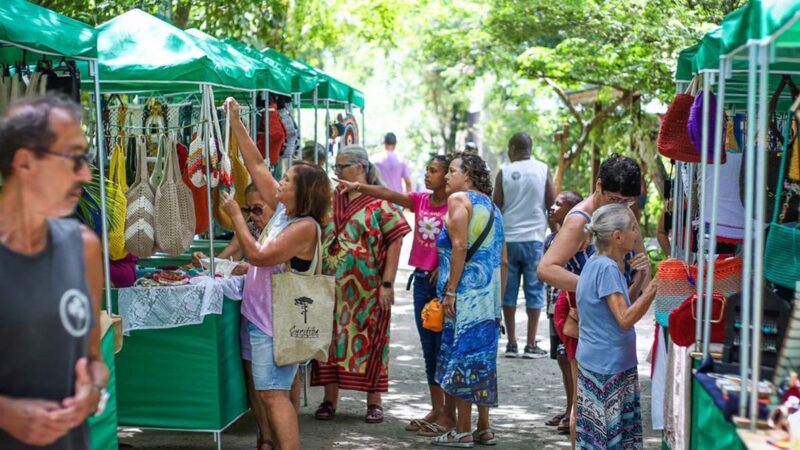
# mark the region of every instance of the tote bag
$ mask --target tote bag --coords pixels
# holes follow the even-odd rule
[[[159,251],[173,255],[180,255],[190,246],[194,237],[195,223],[195,211],[191,192],[182,180],[179,167],[175,138],[171,137],[168,142],[166,151],[163,178],[155,194],[156,246]]]
[[[146,144],[143,136],[139,136],[136,140],[136,167],[138,168],[133,185],[129,188],[126,196],[128,204],[126,220],[125,239],[126,246],[129,251],[140,258],[150,257],[155,251],[155,192],[149,180],[148,167],[146,160]]]
[[[301,363],[310,360],[327,361],[329,348],[332,339],[335,301],[335,280],[333,276],[322,275],[322,260],[321,231],[317,224],[317,248],[309,270],[303,274],[290,271],[272,275],[274,360],[278,366]]]
[[[125,258],[128,253],[125,247],[125,233],[127,209],[127,200],[125,194],[128,188],[126,179],[124,150],[122,144],[122,140],[118,139],[115,143],[112,153],[109,171],[109,179],[107,183],[108,191],[109,196],[114,200],[115,208],[111,212],[113,219],[110,227],[108,230],[109,252],[109,256],[111,260],[117,260]]]

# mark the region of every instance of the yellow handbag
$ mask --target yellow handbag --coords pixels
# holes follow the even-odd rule
[[[124,138],[118,138],[112,151],[107,184],[107,193],[114,207],[109,209],[109,214],[111,218],[110,226],[108,230],[109,252],[109,258],[112,260],[118,260],[126,257],[128,253],[125,247],[125,230],[127,211],[127,200],[125,193],[128,188],[126,174],[124,149],[123,146]]]
[[[425,305],[421,311],[421,315],[423,328],[436,332],[440,332],[443,330],[444,318],[444,313],[443,308],[438,298],[434,298]]]

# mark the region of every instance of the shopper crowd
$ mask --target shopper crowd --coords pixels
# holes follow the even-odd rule
[[[277,365],[273,335],[273,277],[288,271],[311,275],[321,263],[321,273],[335,278],[333,329],[327,360],[312,363],[311,385],[325,387],[324,399],[315,412],[316,420],[335,420],[341,389],[366,393],[364,421],[377,424],[384,420],[382,396],[390,387],[390,322],[403,236],[413,232],[409,264],[412,268],[414,311],[430,395],[430,411],[407,424],[406,430],[430,437],[433,445],[456,447],[496,444],[501,439],[490,426],[490,408],[499,406],[497,356],[503,318],[508,338],[505,357],[519,356],[514,317],[520,286],[524,294],[528,323],[523,359],[548,356],[535,339],[542,309],[550,316],[550,357],[558,360],[568,401],[564,411],[546,422],[562,432],[570,432],[576,448],[642,448],[642,435],[634,324],[644,315],[654,298],[655,286],[636,217],[632,210],[641,191],[641,172],[634,159],[613,155],[601,165],[594,192],[585,199],[571,190],[557,193],[547,164],[533,159],[531,138],[525,133],[514,134],[507,145],[510,162],[498,172],[494,184],[487,163],[473,152],[434,156],[425,168],[425,192],[412,192],[407,164],[395,154],[396,135],[386,134],[386,153],[373,162],[363,147],[348,145],[336,154],[332,180],[323,169],[325,152],[312,143],[302,150],[303,158],[275,180],[239,117],[239,105],[231,98],[224,104],[252,184],[246,190],[246,209],[225,193],[220,204],[233,222],[236,238],[221,256],[243,260],[234,273],[244,275],[241,340],[251,403],[259,426],[258,449],[296,449],[302,447],[297,418],[299,399],[298,364]],[[22,242],[23,233],[7,214],[0,216],[0,273],[6,273],[19,259],[33,268],[34,260],[21,257],[49,249],[47,237],[58,245],[62,235],[78,239],[81,229],[46,219],[75,206],[73,188],[88,179],[85,138],[76,139],[72,105],[33,99],[8,111],[0,124],[0,170],[5,180],[0,211],[21,207],[36,226],[36,242]],[[75,346],[89,346],[89,358],[64,375],[63,386],[80,385],[80,394],[54,393],[68,406],[64,412],[42,412],[42,421],[53,420],[46,435],[31,435],[19,421],[0,421],[10,439],[33,443],[52,441],[66,434],[76,443],[85,439],[85,425],[71,432],[93,411],[108,376],[97,354],[96,319],[87,321]],[[85,315],[98,308],[99,287],[77,283]],[[97,242],[84,239],[83,252],[92,279],[98,278]],[[0,416],[15,417],[22,413],[13,398],[0,396]],[[50,129],[47,142],[34,142],[20,138],[35,127]],[[59,171],[64,181],[61,194],[40,181]],[[35,196],[42,208],[19,203]],[[49,403],[31,403],[31,407],[52,409]],[[473,427],[473,405],[477,407],[477,427]],[[413,230],[405,218],[413,216]],[[65,290],[74,281],[63,280]]]

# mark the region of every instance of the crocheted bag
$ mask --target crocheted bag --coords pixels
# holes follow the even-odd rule
[[[673,342],[677,345],[683,347],[687,347],[695,342],[696,338],[697,308],[697,297],[695,293],[688,298],[681,305],[670,313],[669,322],[669,332]],[[712,294],[711,333],[710,342],[715,343],[723,343],[725,335],[725,308],[727,301],[723,295],[716,293]]]
[[[195,224],[195,212],[191,192],[181,179],[175,138],[170,138],[165,156],[164,175],[161,183],[158,187],[155,195],[156,227],[156,246],[159,251],[174,255],[181,255],[191,244],[194,236]]]
[[[299,152],[300,148],[299,135],[298,137],[297,128],[293,115],[291,104],[287,102],[278,112],[286,133],[286,137],[284,149],[281,153],[282,157],[291,159],[296,152]]]
[[[213,90],[209,89],[210,107],[211,114],[210,115],[213,125],[212,140],[217,150],[219,161],[218,169],[219,187],[225,191],[231,192],[232,188],[231,163],[229,155],[230,119],[230,113],[226,114],[224,142],[223,139],[223,134],[221,130],[213,93]]]
[[[191,190],[195,213],[195,234],[199,234],[206,233],[209,228],[209,212],[207,198],[207,190],[206,186],[196,187],[193,183],[188,172],[184,171],[182,175],[183,183]],[[178,144],[178,148],[180,152],[182,144]]]
[[[115,207],[109,211],[113,218],[110,228],[108,230],[109,256],[111,260],[117,260],[125,258],[128,253],[125,247],[125,226],[127,210],[127,200],[125,194],[128,188],[126,179],[124,149],[122,145],[122,139],[117,139],[111,155],[111,160],[109,170],[109,178],[107,184],[107,193],[113,200]]]
[[[206,122],[210,120],[210,89],[203,87],[203,97],[201,103],[199,123],[197,130],[195,139],[190,143],[186,171],[192,184],[196,187],[203,187],[210,181],[212,187],[218,186],[219,178],[219,173],[217,169],[218,163],[217,153],[213,145],[209,146],[213,140],[211,136],[206,136]],[[206,174],[205,154],[207,148],[211,148],[209,165],[211,169],[211,177]],[[213,135],[213,132],[209,130],[209,134]]]
[[[149,181],[146,159],[146,144],[144,138],[140,136],[136,140],[136,165],[138,169],[134,183],[129,189],[126,196],[128,204],[125,235],[125,243],[129,251],[140,258],[146,258],[155,253],[155,231],[154,227],[155,207],[155,192]]]
[[[655,314],[657,322],[665,327],[669,327],[669,316],[672,311],[677,308],[687,299],[696,292],[697,266],[687,266],[684,261],[676,259],[668,259],[659,263],[657,275],[659,281],[655,302]],[[742,278],[742,261],[740,257],[732,257],[730,258],[718,258],[715,264],[713,287],[713,292],[722,294],[727,298],[741,290]]]
[[[662,119],[658,140],[658,149],[659,153],[673,160],[696,163],[700,162],[700,154],[692,143],[687,127],[689,117],[694,101],[694,89],[697,80],[693,80],[686,92],[682,94],[678,94]]]
[[[691,109],[687,125],[687,129],[693,146],[698,152],[701,158],[703,126],[703,109],[704,95],[701,90],[696,96]],[[713,92],[709,92],[707,144],[707,164],[713,164],[714,152],[714,142],[716,130],[716,118],[717,100]],[[721,164],[726,164],[726,143],[727,133],[723,133],[721,145]],[[723,116],[723,127],[726,127],[726,121]]]

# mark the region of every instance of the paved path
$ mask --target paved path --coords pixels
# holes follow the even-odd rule
[[[411,269],[403,264],[397,278],[397,300],[393,309],[390,378],[390,392],[384,395],[385,423],[371,426],[364,422],[365,394],[343,391],[335,420],[329,423],[313,420],[313,412],[322,399],[322,388],[308,388],[308,406],[301,409],[299,417],[303,449],[432,449],[425,439],[403,429],[408,420],[420,417],[427,412],[427,388],[422,357],[415,325],[410,293],[404,290]],[[558,435],[553,428],[543,425],[546,419],[564,408],[565,399],[557,364],[548,358],[536,360],[506,359],[498,359],[500,407],[491,411],[491,420],[500,441],[496,449],[569,449],[569,436]],[[126,429],[121,431],[121,442],[133,445],[135,449],[217,449],[211,434]],[[653,333],[651,314],[637,326],[643,410],[645,422],[645,449],[660,449],[660,433],[649,430],[650,380],[650,367],[646,360]],[[255,424],[249,412],[223,434],[224,449],[255,449]],[[543,348],[547,348],[547,323],[543,314],[539,329]],[[520,307],[517,316],[517,330],[525,330],[525,310]],[[410,243],[407,238],[401,262],[406,263]],[[505,339],[501,338],[501,350],[505,348]]]

